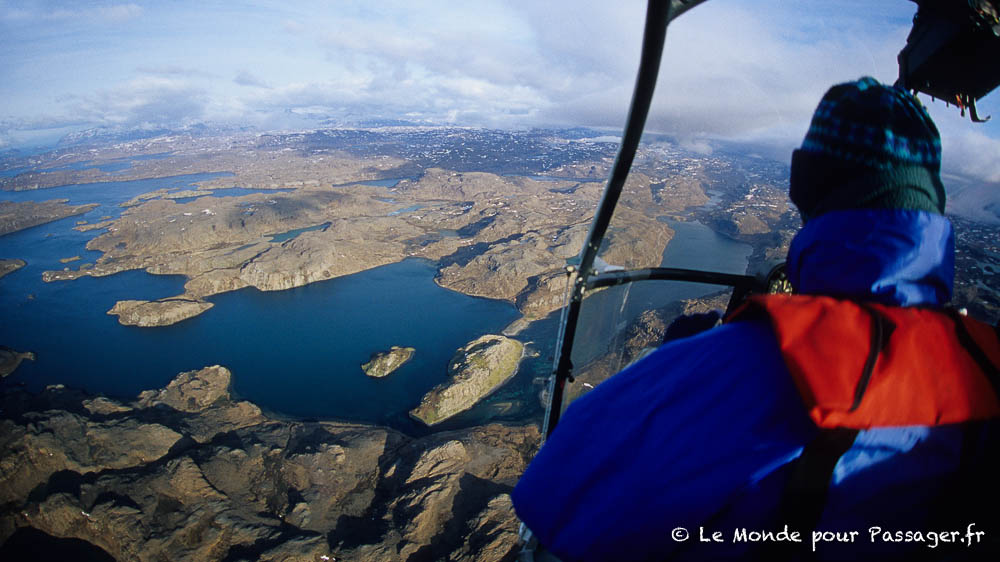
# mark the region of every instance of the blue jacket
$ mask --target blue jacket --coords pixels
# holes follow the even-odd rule
[[[516,513],[547,548],[564,560],[631,560],[756,558],[767,554],[770,544],[752,541],[752,532],[778,532],[802,522],[780,520],[789,513],[781,507],[797,459],[820,432],[806,413],[768,323],[751,321],[728,324],[686,339],[670,342],[573,402],[512,493]],[[963,554],[983,554],[989,533],[1000,530],[969,507],[960,519],[942,517],[955,512],[953,498],[965,497],[971,472],[1000,469],[996,422],[930,427],[894,427],[860,431],[836,462],[819,518],[785,554],[823,559],[911,558],[915,555],[935,555],[955,546],[935,543],[927,531],[957,531],[950,539],[965,539],[969,524],[988,535],[970,538]],[[942,216],[917,211],[854,210],[829,212],[808,222],[792,242],[788,262],[789,278],[799,292],[872,300],[891,305],[941,305],[951,299],[955,245],[950,222]],[[845,535],[821,535],[812,553],[812,530],[843,531]]]

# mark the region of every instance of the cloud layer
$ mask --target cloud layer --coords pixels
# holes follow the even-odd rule
[[[95,6],[51,0],[0,2],[0,94],[6,102],[0,113],[0,138],[11,144],[32,130],[105,125],[174,125],[202,121],[229,121],[270,126],[293,114],[304,124],[379,119],[494,127],[565,125],[621,127],[625,119],[640,48],[645,2],[500,1],[466,2],[431,0],[424,2],[384,1],[211,3],[193,2],[108,2]],[[895,56],[905,40],[914,5],[904,0],[873,5],[866,0],[831,3],[820,0],[781,3],[750,0],[713,0],[681,17],[670,29],[662,74],[648,127],[700,147],[713,138],[754,140],[787,150],[800,141],[816,102],[829,85],[866,74],[891,82],[896,76]],[[931,107],[945,137],[946,165],[986,178],[998,178],[1000,126],[993,124],[975,129],[942,108]],[[995,94],[983,103],[983,113],[1000,113]]]

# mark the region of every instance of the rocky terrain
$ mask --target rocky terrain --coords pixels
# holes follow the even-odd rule
[[[212,307],[212,303],[198,300],[192,300],[181,298],[168,298],[155,301],[130,300],[117,302],[108,312],[109,315],[118,316],[118,320],[122,325],[148,327],[170,325],[195,316]]]
[[[213,182],[206,187],[298,187],[378,178],[381,170],[394,169],[405,162],[397,158],[382,157],[377,161],[364,162],[353,156],[339,152],[325,152],[319,159],[298,151],[284,151],[282,147],[268,147],[269,136],[250,133],[224,134],[201,137],[178,135],[168,135],[132,142],[104,143],[85,149],[71,148],[61,149],[30,158],[34,169],[9,177],[0,178],[0,190],[19,191],[50,188],[63,185],[135,180],[196,173],[228,172],[233,174],[233,179]],[[102,171],[101,165],[126,163],[128,167],[112,172]],[[153,158],[133,159],[137,156]]]
[[[966,308],[973,317],[994,324],[1000,323],[1000,245],[998,241],[996,225],[972,221],[954,216],[950,216],[956,235],[956,265],[955,288],[953,302],[953,306]]]
[[[81,552],[100,550],[118,560],[312,560],[513,560],[517,525],[508,494],[539,443],[536,427],[485,426],[415,438],[385,428],[330,422],[296,422],[270,418],[253,404],[235,399],[229,392],[231,374],[224,367],[216,366],[180,374],[163,389],[144,392],[130,404],[52,386],[36,396],[8,387],[0,396],[0,558],[10,560],[42,557],[57,544],[76,546],[67,559],[77,559]]]
[[[0,259],[0,277],[2,277],[25,266],[26,262],[20,259]]]
[[[437,424],[471,407],[514,375],[523,356],[524,348],[522,343],[504,336],[492,335],[485,335],[471,342],[457,351],[448,367],[449,379],[431,390],[422,398],[419,406],[409,412],[412,417],[428,425]]]
[[[537,428],[490,425],[415,438],[390,429],[343,423],[281,420],[229,394],[229,371],[214,367],[179,375],[171,384],[126,403],[53,386],[34,397],[15,387],[0,387],[0,560],[32,559],[55,542],[70,545],[69,560],[88,547],[122,560],[511,560],[516,524],[507,494],[539,443]],[[471,295],[508,300],[524,315],[509,326],[509,336],[562,305],[566,262],[579,252],[614,156],[614,145],[547,133],[417,129],[409,131],[328,130],[302,133],[199,138],[174,135],[32,156],[28,172],[0,179],[2,190],[38,189],[73,183],[118,181],[207,172],[231,173],[183,190],[159,189],[122,202],[123,214],[77,225],[77,231],[95,233],[87,248],[101,252],[99,259],[44,274],[46,282],[135,270],[187,276],[182,294],[155,301],[121,300],[108,312],[130,326],[160,326],[182,321],[210,308],[209,296],[238,289],[283,290],[415,257],[437,263],[439,285]],[[642,145],[600,256],[611,265],[656,267],[673,232],[659,217],[698,221],[755,247],[754,262],[782,258],[800,221],[787,200],[787,166],[754,157],[729,154],[693,155],[664,142]],[[459,350],[452,364],[452,380],[429,393],[412,415],[430,425],[469,406],[496,387],[491,375],[516,371],[520,343],[491,336]],[[661,341],[667,325],[678,314],[725,307],[726,295],[648,312],[623,327],[620,350],[579,366],[568,397],[587,391]],[[980,272],[959,285],[960,297],[984,302],[996,314],[997,253],[995,231],[972,225],[959,230],[959,265]],[[17,206],[17,225],[36,215],[49,203]],[[222,197],[230,187],[268,189],[267,193]],[[97,166],[127,162],[132,166],[109,174]],[[24,264],[18,260],[2,260],[0,274]],[[9,364],[24,354],[0,352],[0,363]],[[56,201],[50,212],[63,214],[70,206]]]
[[[217,180],[204,184],[210,188],[236,185],[261,188],[319,186],[371,179],[417,176],[425,168],[439,167],[461,171],[488,171],[499,174],[531,175],[552,170],[560,176],[603,181],[617,145],[610,142],[593,142],[588,138],[601,134],[584,130],[552,130],[512,131],[443,127],[382,127],[352,129],[348,128],[278,133],[259,133],[227,130],[183,131],[161,131],[136,137],[132,135],[100,134],[59,147],[51,151],[24,157],[0,158],[0,169],[17,169],[18,173],[0,179],[0,190],[20,191],[65,185],[143,179],[193,173],[232,172],[233,180]]]
[[[392,346],[389,351],[373,354],[369,362],[361,365],[362,370],[369,376],[377,378],[385,377],[398,369],[412,358],[416,350],[412,347],[408,347]]]
[[[64,218],[85,213],[97,206],[96,204],[78,205],[68,205],[68,199],[54,199],[49,201],[39,202],[28,201],[24,202],[0,201],[0,235],[7,234]]]
[[[590,141],[588,130],[512,132],[459,129],[405,128],[388,130],[331,130],[283,134],[221,133],[215,137],[189,132],[60,149],[15,163],[26,171],[0,180],[0,190],[38,189],[71,183],[122,181],[191,173],[226,172],[232,175],[201,182],[196,189],[159,189],[130,199],[121,217],[78,226],[79,231],[104,230],[87,247],[104,254],[94,262],[44,274],[45,281],[108,275],[131,269],[188,276],[188,284],[176,300],[197,303],[214,294],[250,286],[263,290],[281,290],[360,271],[415,256],[439,262],[439,284],[467,294],[510,301],[530,320],[543,317],[562,305],[565,262],[579,251],[614,155],[615,143]],[[658,219],[709,201],[703,189],[708,176],[700,161],[684,158],[684,168],[671,167],[677,151],[663,146],[641,148],[607,241],[605,260],[618,266],[656,267],[673,232]],[[170,321],[164,307],[130,305],[134,316],[149,315],[135,325],[164,325]],[[233,186],[284,191],[238,197],[218,197]],[[273,236],[303,229],[317,229],[276,243]],[[360,182],[392,177],[380,187]]]
[[[0,345],[0,378],[5,377],[13,373],[24,360],[35,360],[35,355],[31,352],[20,352],[5,346]]]
[[[541,181],[483,173],[463,173],[430,168],[418,179],[404,180],[392,188],[355,184],[337,187],[303,187],[293,191],[228,197],[203,197],[183,203],[161,198],[136,198],[119,218],[83,227],[107,229],[86,246],[103,254],[94,262],[44,274],[45,281],[70,280],[84,276],[103,276],[138,268],[156,274],[180,274],[188,277],[184,293],[155,305],[128,301],[112,310],[130,312],[121,321],[144,326],[161,326],[207,309],[205,297],[250,286],[266,291],[288,289],[415,257],[438,261],[440,285],[470,295],[509,300],[529,318],[542,317],[560,306],[564,282],[562,271],[566,260],[578,252],[589,223],[588,215],[602,188],[596,182]],[[640,262],[657,263],[673,232],[656,218],[666,208],[654,202],[646,175],[634,174],[623,198],[622,212],[630,220],[614,230],[607,246],[607,257],[624,261],[634,255]],[[308,229],[289,239],[275,242],[274,235]]]
[[[387,428],[342,423],[281,420],[229,394],[229,371],[214,367],[179,375],[171,384],[125,403],[52,386],[36,397],[16,388],[0,387],[0,560],[32,559],[55,542],[70,545],[69,560],[89,547],[120,560],[511,560],[516,524],[507,494],[539,443],[537,428],[490,425],[415,438]],[[173,135],[91,148],[70,148],[32,157],[31,171],[0,180],[2,190],[38,189],[72,183],[118,181],[206,172],[231,173],[184,190],[159,189],[122,202],[123,214],[76,226],[95,235],[88,245],[100,258],[43,275],[47,282],[135,270],[187,276],[182,294],[155,301],[121,300],[109,312],[126,325],[163,327],[208,310],[208,296],[240,289],[283,290],[415,257],[437,263],[439,285],[471,295],[508,300],[524,315],[509,326],[509,336],[562,305],[566,260],[578,254],[613,158],[614,146],[541,132],[329,130],[275,135],[238,134],[215,139]],[[696,219],[729,236],[754,245],[753,262],[782,258],[800,221],[787,200],[787,166],[754,157],[729,154],[693,155],[663,143],[641,146],[600,257],[611,265],[656,267],[674,232],[658,218]],[[458,350],[449,382],[429,392],[412,415],[430,425],[470,406],[514,373],[522,353],[517,342],[492,336]],[[649,312],[623,327],[620,350],[578,367],[567,398],[589,390],[658,343],[675,315],[725,307],[725,295]],[[980,302],[996,315],[998,267],[995,229],[959,228],[959,268],[978,271],[959,285],[960,298]],[[19,229],[33,216],[59,218],[73,206],[49,202],[15,207]],[[269,190],[259,194],[218,197],[236,186]],[[107,174],[97,166],[125,162],[132,167]],[[0,275],[24,264],[18,260],[1,260]],[[28,357],[0,350],[0,364]]]
[[[790,242],[801,226],[800,216],[788,198],[787,185],[784,174],[759,177],[745,170],[735,170],[731,168],[715,169],[710,175],[712,182],[729,182],[728,187],[720,197],[720,202],[716,208],[704,208],[694,213],[698,220],[724,235],[751,244],[755,250],[749,261],[766,272],[771,267],[785,260]]]

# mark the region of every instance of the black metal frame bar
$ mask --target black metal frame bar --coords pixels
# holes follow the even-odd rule
[[[624,284],[636,281],[651,280],[676,281],[711,284],[729,286],[751,290],[761,288],[761,282],[756,278],[752,276],[732,274],[677,268],[646,268],[633,270],[605,272],[588,278],[586,282],[586,290]]]

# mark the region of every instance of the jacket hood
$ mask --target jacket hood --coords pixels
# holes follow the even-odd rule
[[[877,209],[853,209],[828,212],[806,223],[792,241],[788,255],[787,270],[788,279],[798,292],[873,301],[888,305],[943,305],[951,300],[954,274],[954,234],[950,221],[943,216],[922,211]]]

